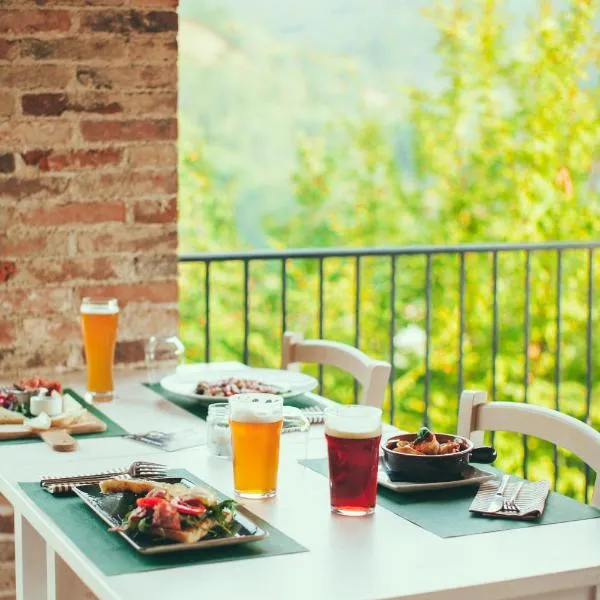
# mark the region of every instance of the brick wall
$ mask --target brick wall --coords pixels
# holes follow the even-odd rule
[[[165,334],[177,329],[176,245],[177,27],[176,0],[0,0],[0,381],[25,373],[79,368],[83,366],[77,311],[82,294],[117,295],[123,308],[117,352],[118,363],[140,362],[145,339],[152,333]]]
[[[0,0],[0,383],[27,373],[43,373],[81,368],[83,364],[77,312],[81,296],[95,294],[118,296],[122,311],[116,361],[124,365],[142,361],[144,341],[151,333],[166,334],[177,329],[176,245],[177,27],[176,0]],[[12,596],[12,558],[9,508],[0,504],[0,598]]]

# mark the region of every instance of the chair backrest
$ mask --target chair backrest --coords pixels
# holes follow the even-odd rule
[[[325,340],[304,340],[302,334],[287,332],[283,335],[282,346],[282,369],[298,370],[301,363],[313,363],[338,367],[353,376],[361,385],[361,392],[358,403],[376,406],[381,408],[391,368],[389,363],[372,359],[360,350],[346,344]]]
[[[458,422],[458,435],[469,438],[478,446],[483,444],[483,431],[501,431],[514,432],[537,437],[566,449],[578,456],[598,474],[600,470],[600,433],[590,426],[575,418],[545,407],[511,402],[488,402],[486,392],[465,390],[461,395]],[[600,507],[600,477],[597,476],[591,503]]]

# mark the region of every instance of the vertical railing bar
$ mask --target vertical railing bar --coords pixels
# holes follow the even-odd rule
[[[206,363],[210,362],[210,265],[211,263],[207,261],[205,264],[205,279],[204,283],[205,293],[205,360]]]
[[[465,283],[466,277],[465,252],[460,252],[459,293],[459,351],[458,374],[458,400],[459,400],[464,388],[464,345],[465,323]],[[459,409],[459,402],[457,404],[457,409]]]
[[[245,259],[243,263],[244,283],[244,307],[243,311],[244,315],[244,331],[243,354],[243,363],[247,365],[249,358],[249,350],[248,346],[249,334],[249,260]]]
[[[593,298],[594,294],[593,275],[593,266],[594,256],[593,247],[588,250],[587,296],[588,312],[587,316],[586,337],[586,409],[585,420],[588,425],[591,425],[591,404],[593,373],[593,363],[592,359],[593,345],[592,328],[593,322]],[[589,465],[585,464],[585,503],[589,501],[590,470]]]
[[[424,415],[423,422],[425,426],[429,426],[429,406],[430,384],[430,360],[431,338],[431,254],[427,254],[426,259],[426,277],[425,286],[426,308],[425,324],[426,330],[425,368],[424,387]]]
[[[394,414],[395,410],[394,399],[394,391],[395,369],[394,365],[395,351],[394,341],[396,317],[395,310],[396,286],[396,255],[390,255],[390,279],[391,283],[390,294],[390,357],[391,371],[389,385],[390,409],[390,423],[394,425]]]
[[[361,280],[361,257],[356,255],[355,262],[355,334],[354,345],[358,350],[360,347],[360,302]],[[358,397],[359,389],[358,382],[354,379],[354,403],[358,403]]]
[[[281,326],[282,332],[282,336],[287,330],[287,259],[283,258],[281,262],[281,294],[282,316]]]
[[[324,335],[324,257],[319,257],[319,287],[318,291],[319,297],[318,332],[319,339],[323,339]],[[319,365],[318,369],[319,375],[318,377],[319,381],[319,394],[322,395],[323,391],[323,382],[324,372],[323,365]]]
[[[492,276],[493,296],[492,319],[492,374],[491,397],[492,401],[497,401],[497,366],[498,344],[499,344],[498,335],[499,322],[498,315],[498,252],[494,251],[492,255]],[[495,433],[493,430],[490,435],[491,445],[493,446],[495,442]]]
[[[529,353],[530,331],[530,284],[531,254],[527,249],[525,263],[525,290],[524,313],[524,374],[523,379],[524,399],[524,403],[528,403],[529,379]],[[525,434],[522,439],[523,445],[523,476],[526,480],[528,471],[528,440]]]
[[[554,406],[555,410],[560,411],[560,394],[561,372],[561,341],[562,319],[562,304],[561,300],[562,292],[562,252],[557,249],[556,261],[557,259],[556,270],[556,315],[555,368],[554,375],[555,393]],[[554,489],[556,491],[559,477],[559,460],[558,447],[554,444],[553,449]]]

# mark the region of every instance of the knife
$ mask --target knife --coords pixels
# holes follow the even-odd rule
[[[509,481],[510,475],[503,475],[500,485],[497,490],[485,512],[490,513],[495,513],[501,511],[503,507],[505,499],[504,496],[504,492]]]

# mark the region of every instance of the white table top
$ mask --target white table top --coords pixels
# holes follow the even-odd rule
[[[268,501],[244,501],[251,510],[310,550],[304,553],[107,577],[90,563],[20,489],[17,482],[38,480],[43,474],[70,474],[128,465],[132,460],[146,457],[176,468],[185,468],[227,494],[233,495],[231,461],[207,456],[206,446],[169,453],[123,438],[80,439],[78,451],[68,454],[55,453],[43,443],[0,446],[0,490],[100,598],[163,598],[166,593],[179,600],[198,597],[260,599],[270,598],[363,600],[384,598],[479,599],[511,598],[600,583],[600,519],[512,530],[472,536],[442,539],[380,507],[372,517],[353,519],[330,514],[327,479],[298,464],[305,450],[301,433],[283,435],[278,497]],[[98,407],[131,432],[152,429],[171,430],[205,426],[203,422],[140,385],[144,375],[136,373],[119,377],[119,401]],[[322,427],[314,426],[308,451],[310,457],[326,456]],[[80,390],[82,380],[76,377],[65,384]]]

